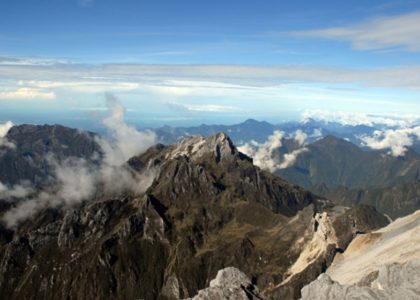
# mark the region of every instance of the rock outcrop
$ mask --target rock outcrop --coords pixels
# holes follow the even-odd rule
[[[238,269],[233,267],[229,267],[218,271],[216,278],[210,282],[210,287],[199,291],[197,295],[187,299],[194,300],[223,300],[227,299],[234,300],[251,300],[264,299],[264,297],[260,294],[258,289],[245,274]]]
[[[338,254],[329,268],[313,282],[302,289],[302,300],[336,299],[420,299],[420,210],[413,214],[403,218],[398,219],[387,226],[371,233],[360,234],[352,241],[343,254]]]
[[[401,264],[382,265],[377,271],[372,273],[367,277],[362,279],[358,284],[348,285],[343,285],[333,280],[325,273],[321,274],[318,279],[306,286],[302,290],[302,300],[333,300],[337,299],[348,300],[356,299],[373,300],[392,300],[396,299],[415,300],[420,299],[420,260],[416,260]]]

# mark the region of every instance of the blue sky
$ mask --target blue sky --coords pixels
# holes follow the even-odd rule
[[[319,110],[370,114],[417,115],[420,111],[420,1],[183,1],[49,0],[27,1],[0,1],[0,121],[11,120],[16,123],[63,123],[67,125],[86,127],[104,114],[104,92],[113,93],[126,106],[128,120],[141,126],[178,125],[189,125],[205,123],[233,123],[249,118],[265,119],[274,122],[299,118],[303,112]]]

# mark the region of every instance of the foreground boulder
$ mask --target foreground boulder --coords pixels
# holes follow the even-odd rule
[[[260,294],[258,289],[245,274],[238,269],[233,267],[229,267],[218,271],[216,278],[210,282],[210,287],[199,291],[198,295],[188,299],[195,300],[223,300],[227,299],[234,300],[251,300],[264,299]]]

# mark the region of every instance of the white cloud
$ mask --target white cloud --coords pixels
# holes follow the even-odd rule
[[[294,140],[300,145],[298,146],[303,146],[306,142],[308,135],[300,129],[298,129],[293,135]]]
[[[319,121],[328,123],[331,122],[335,122],[345,126],[352,126],[363,125],[371,127],[375,125],[398,126],[407,126],[415,124],[420,121],[420,118],[416,115],[409,115],[387,116],[378,115],[356,112],[331,111],[323,110],[308,110],[304,111],[301,115],[301,122],[305,124],[311,120]]]
[[[10,121],[5,122],[7,123],[1,124],[0,125],[0,138],[2,138],[6,137],[7,134],[9,130],[13,127],[13,123]]]
[[[109,64],[99,65],[77,64],[30,65],[31,64],[13,65],[0,63],[0,79],[27,82],[30,88],[31,81],[34,87],[59,87],[71,89],[73,85],[79,89],[99,88],[103,91],[107,84],[109,89],[114,85],[123,84],[118,88],[128,90],[137,88],[153,90],[162,94],[190,95],[193,91],[204,92],[220,90],[224,93],[257,88],[275,87],[292,82],[324,83],[343,84],[352,83],[365,86],[378,87],[399,87],[420,89],[420,66],[395,67],[372,69],[353,69],[294,65],[272,66],[240,65],[159,65],[125,64]],[[57,78],[61,79],[57,83]]]
[[[56,89],[86,93],[101,93],[105,91],[112,92],[123,92],[137,90],[142,86],[140,84],[133,82],[129,82],[110,80],[103,78],[103,82],[96,79],[80,81],[61,81],[29,80],[22,80],[17,83],[21,86],[25,86],[30,89]]]
[[[0,125],[0,147],[2,146],[10,148],[14,148],[16,146],[6,138],[6,136],[9,130],[13,127],[13,123],[10,121],[5,122],[7,123],[1,124]]]
[[[50,91],[47,91],[39,89],[26,87],[20,87],[22,88],[12,89],[14,90],[8,89],[4,89],[0,90],[0,100],[31,100],[35,99],[42,100],[54,100],[56,97],[55,93]]]
[[[273,134],[269,136],[266,142],[261,144],[255,141],[253,141],[246,143],[242,146],[238,147],[239,151],[253,158],[254,164],[265,170],[269,170],[270,172],[274,172],[278,167],[278,153],[275,151],[282,147],[282,140],[284,137],[284,132],[276,130]]]
[[[14,185],[10,187],[0,182],[0,199],[5,200],[9,200],[13,198],[23,198],[34,192],[34,190],[32,186],[27,182],[23,182],[20,184]]]
[[[399,15],[376,18],[352,25],[341,27],[335,27],[323,29],[293,32],[292,35],[302,37],[313,37],[347,41],[351,43],[352,47],[357,50],[400,49],[407,51],[420,51],[420,28],[418,25],[420,18],[420,11]]]
[[[197,112],[232,112],[241,111],[241,108],[233,106],[222,105],[212,104],[185,104],[170,102],[172,103],[167,103],[168,106],[176,110],[184,111]]]
[[[60,64],[67,64],[71,63],[70,61],[61,59],[51,59],[33,58],[11,57],[0,57],[0,65],[19,66],[50,66]]]
[[[278,169],[283,169],[288,168],[294,165],[298,156],[303,153],[308,151],[308,149],[304,147],[305,148],[301,148],[294,150],[290,153],[288,153],[283,156],[283,160],[281,164],[278,167]]]
[[[415,126],[417,127],[395,129],[379,130],[374,131],[373,136],[363,136],[360,138],[363,145],[373,149],[379,150],[384,149],[390,149],[389,153],[393,156],[404,156],[406,152],[408,147],[412,146],[415,139],[420,139],[420,126]]]
[[[157,138],[154,132],[148,130],[144,131],[140,131],[124,122],[125,109],[112,94],[106,94],[106,104],[111,114],[102,121],[108,131],[109,137],[111,139],[98,138],[97,141],[103,149],[105,156],[105,162],[113,166],[121,164],[131,157],[141,153],[157,142]]]
[[[319,138],[323,136],[322,129],[320,128],[316,128],[310,136],[311,137],[315,138]]]
[[[253,163],[262,169],[274,172],[277,170],[287,168],[294,164],[298,155],[307,151],[307,148],[303,147],[294,150],[290,153],[284,154],[281,160],[279,150],[283,146],[282,141],[286,133],[276,130],[270,135],[265,143],[259,143],[253,140],[238,147],[239,151],[253,158]],[[294,134],[294,138],[299,144],[299,146],[304,146],[307,135],[299,130]]]

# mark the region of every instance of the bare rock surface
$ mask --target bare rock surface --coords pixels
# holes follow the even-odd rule
[[[302,300],[357,299],[420,299],[420,210],[410,215],[396,220],[387,226],[371,233],[358,235],[350,244],[343,254],[337,254],[331,266],[314,281],[302,289]]]
[[[420,299],[420,259],[402,264],[394,264],[381,266],[377,272],[372,273],[373,275],[367,283],[362,280],[359,284],[344,285],[332,280],[328,275],[324,273],[319,276],[318,279],[302,289],[302,300],[333,300],[337,299],[348,300],[352,299],[377,300],[392,300],[396,299],[415,300]],[[375,276],[375,279],[369,283]]]
[[[233,267],[228,267],[218,271],[216,278],[210,282],[210,287],[199,291],[198,295],[188,299],[197,300],[240,300],[263,299],[263,298],[258,289],[245,274],[238,269]]]

